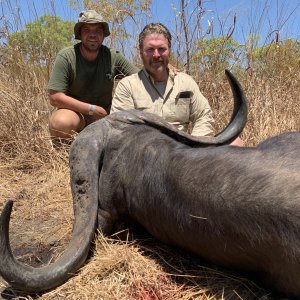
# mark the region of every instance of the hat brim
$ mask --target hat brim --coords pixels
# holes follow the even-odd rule
[[[80,34],[81,28],[84,24],[102,24],[103,28],[104,37],[106,37],[110,35],[110,32],[108,24],[109,23],[96,21],[95,22],[91,21],[87,22],[80,22],[76,23],[74,27],[74,31],[75,39],[81,40]]]

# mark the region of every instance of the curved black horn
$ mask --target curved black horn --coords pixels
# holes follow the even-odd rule
[[[232,141],[237,138],[242,131],[247,121],[248,109],[247,99],[239,82],[229,70],[225,70],[225,73],[229,81],[233,95],[234,101],[234,106],[233,111],[230,122],[225,128],[225,129],[215,135],[218,144],[221,143],[221,144],[233,142]]]
[[[16,260],[12,253],[9,240],[9,222],[13,204],[13,201],[8,201],[5,205],[0,218],[0,275],[13,287],[24,291],[33,292],[39,292],[51,289],[65,282],[71,276],[82,266],[86,259],[90,248],[90,244],[94,236],[97,224],[98,194],[98,178],[102,145],[98,137],[94,138],[99,140],[86,146],[87,142],[84,138],[79,141],[75,140],[72,145],[70,153],[70,160],[72,159],[71,171],[72,185],[72,190],[74,205],[74,225],[71,239],[67,248],[61,257],[55,262],[43,267],[35,268],[24,264]],[[79,157],[80,155],[81,159],[75,159]]]
[[[140,124],[147,124],[163,132],[185,144],[196,147],[201,146],[222,145],[231,143],[235,139],[237,138],[242,131],[247,121],[248,105],[246,97],[241,86],[238,81],[230,71],[226,70],[225,72],[230,84],[232,90],[234,101],[234,107],[230,122],[220,133],[218,133],[213,137],[196,137],[179,130],[174,126],[170,124],[162,118],[152,114],[142,111],[135,110],[127,111],[127,113],[122,112],[118,112],[111,115],[110,118],[127,123]]]

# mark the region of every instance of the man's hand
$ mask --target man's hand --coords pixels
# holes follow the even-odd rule
[[[107,117],[107,113],[105,109],[100,106],[94,105],[94,109],[93,116],[95,119],[100,119],[105,117],[106,115]]]

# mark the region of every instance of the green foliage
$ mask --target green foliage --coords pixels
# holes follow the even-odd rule
[[[269,44],[257,48],[252,51],[251,56],[253,61],[252,66],[253,70],[257,71],[262,69],[266,75],[271,76],[275,78],[283,72],[292,71],[296,72],[299,67],[300,59],[300,41],[295,40],[291,39],[287,39],[277,43],[273,42]]]
[[[84,0],[83,2],[85,7],[101,12],[105,18],[111,22],[115,20],[123,14],[127,14],[127,16],[134,16],[136,12],[148,11],[151,4],[152,0]]]
[[[50,16],[43,16],[31,23],[27,23],[25,29],[21,31],[12,33],[8,37],[8,43],[11,48],[20,51],[24,58],[31,63],[38,65],[43,64],[50,65],[55,57],[58,51],[64,47],[72,44],[74,21],[63,21],[60,17]]]
[[[222,37],[212,37],[208,39],[202,39],[197,42],[197,47],[195,52],[192,57],[193,63],[202,68],[206,70],[209,70],[215,74],[224,73],[224,69],[229,68],[230,65],[240,62],[243,48],[240,44],[231,38],[220,36]]]

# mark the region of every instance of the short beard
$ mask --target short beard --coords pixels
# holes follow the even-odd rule
[[[147,69],[146,68],[147,73],[153,78],[159,81],[161,81],[160,78],[161,80],[160,76],[166,74],[164,73],[168,71],[167,70],[164,65],[160,65],[159,67],[155,68],[154,69],[151,65],[149,66],[153,68]],[[163,80],[165,80],[164,78]]]

